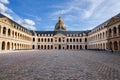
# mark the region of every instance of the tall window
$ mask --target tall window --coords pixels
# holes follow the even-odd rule
[[[114,37],[117,33],[117,30],[115,26],[113,29]]]
[[[87,42],[87,38],[85,38],[85,42]]]
[[[11,34],[11,30],[9,28],[8,30],[8,36],[12,35]]]
[[[40,42],[40,38],[38,38],[38,42]]]
[[[35,38],[33,38],[33,42],[35,42]]]
[[[3,27],[3,34],[6,34],[6,27]]]

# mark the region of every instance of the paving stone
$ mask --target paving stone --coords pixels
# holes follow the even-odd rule
[[[117,54],[111,54],[105,51],[88,51],[82,50],[84,51],[60,50],[43,50],[39,51],[35,51],[23,52],[17,53],[19,52],[9,53],[1,53],[0,56],[0,80],[120,80],[120,56]]]

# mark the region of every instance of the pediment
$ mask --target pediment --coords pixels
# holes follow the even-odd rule
[[[7,24],[12,25],[11,21],[9,21],[11,20],[5,17],[3,19],[2,17],[2,22],[6,23]]]
[[[59,33],[55,35],[53,36],[55,37],[67,37],[63,34]]]
[[[108,26],[112,25],[120,21],[120,18],[116,17],[112,17],[114,18],[111,18],[107,25]]]

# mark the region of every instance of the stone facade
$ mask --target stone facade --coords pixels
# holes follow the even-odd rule
[[[19,24],[14,21],[13,21],[7,17],[1,14],[0,15],[0,51],[13,50],[33,49],[44,50],[56,49],[61,50],[59,49],[69,50],[73,50],[90,49],[94,49],[107,50],[111,50],[120,51],[120,14],[117,15],[111,18],[105,22],[91,30],[81,31],[67,31],[66,28],[65,24],[63,22],[61,17],[59,17],[59,19],[56,25],[55,26],[54,31],[31,31],[25,28]]]

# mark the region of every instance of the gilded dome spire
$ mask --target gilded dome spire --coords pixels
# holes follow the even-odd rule
[[[66,27],[62,20],[62,17],[59,17],[59,19],[55,27],[55,31],[66,31]]]

